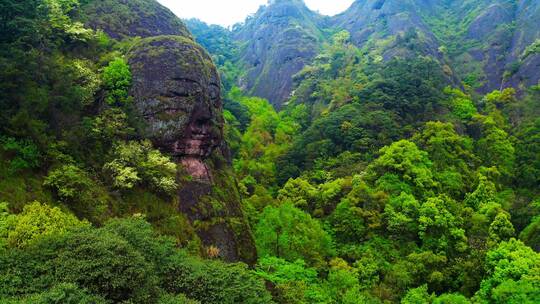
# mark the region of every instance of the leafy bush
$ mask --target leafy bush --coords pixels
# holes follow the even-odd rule
[[[265,208],[255,229],[255,237],[258,251],[261,256],[275,256],[286,260],[292,262],[298,259],[302,259],[306,261],[311,265],[322,265],[325,256],[331,255],[332,251],[332,241],[330,237],[322,228],[319,222],[311,217],[310,215],[295,207],[290,203],[285,203],[278,207],[269,206]]]
[[[213,304],[234,304],[238,303],[255,304],[273,303],[269,294],[262,281],[243,264],[228,264],[218,261],[203,261],[180,253],[170,257],[163,274],[165,290],[172,293],[183,293],[189,298],[198,300],[202,303]]]
[[[54,190],[60,201],[64,203],[74,212],[79,216],[86,218],[94,222],[100,222],[107,207],[107,195],[100,192],[101,186],[91,178],[87,172],[73,164],[67,164],[50,171],[44,182],[44,185]]]
[[[0,220],[4,221],[8,220],[7,225],[7,240],[10,245],[16,247],[24,247],[46,236],[64,233],[78,228],[90,226],[87,222],[80,221],[73,215],[63,212],[57,207],[49,207],[38,202],[34,202],[25,206],[21,214],[12,217],[8,219],[6,218]]]
[[[10,171],[14,173],[21,170],[30,169],[34,169],[39,167],[41,163],[41,155],[39,151],[37,146],[32,141],[28,140],[18,140],[14,138],[10,137],[0,137],[0,144],[7,155],[8,159],[10,159],[9,164]]]
[[[106,93],[105,101],[110,105],[121,105],[130,101],[128,90],[131,87],[132,77],[129,66],[125,60],[121,58],[116,58],[110,62],[108,66],[103,71],[103,83]]]
[[[112,179],[114,187],[121,189],[131,189],[137,185],[146,185],[157,191],[172,194],[176,190],[178,186],[176,182],[176,170],[177,166],[167,157],[162,154],[159,150],[153,149],[152,144],[148,141],[139,142],[133,141],[127,142],[119,142],[114,148],[111,161],[105,164],[104,171],[110,175]]]

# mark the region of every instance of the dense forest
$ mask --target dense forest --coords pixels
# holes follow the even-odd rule
[[[272,0],[243,22],[228,29],[193,19],[181,20],[155,0],[1,0],[0,5],[0,303],[79,303],[234,304],[238,303],[323,304],[383,303],[428,304],[540,303],[540,22],[540,0],[444,0],[358,0],[345,12],[332,18],[310,11],[301,0]]]

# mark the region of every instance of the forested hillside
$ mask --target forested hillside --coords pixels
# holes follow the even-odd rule
[[[231,30],[194,19],[182,21],[155,0],[3,0],[0,9],[0,303],[185,303],[193,304],[280,303],[284,304],[423,303],[506,303],[540,303],[540,22],[540,1],[358,0],[344,13],[328,18],[312,11],[300,0],[272,0]]]

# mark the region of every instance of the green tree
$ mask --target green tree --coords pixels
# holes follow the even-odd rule
[[[489,167],[496,167],[504,177],[511,177],[513,173],[515,161],[515,149],[507,132],[499,126],[491,116],[484,117],[476,116],[481,122],[482,136],[476,143],[476,153],[481,159],[484,166]]]
[[[535,303],[540,301],[540,294],[538,290],[540,279],[538,275],[540,272],[540,254],[535,252],[520,241],[512,239],[507,242],[503,242],[497,247],[487,253],[485,264],[487,274],[486,278],[482,281],[479,291],[475,294],[475,300],[481,303]]]
[[[55,303],[74,304],[105,304],[108,302],[101,297],[89,294],[88,291],[80,288],[76,284],[68,283],[61,283],[46,291],[38,295],[29,297],[21,301],[21,304],[27,303],[29,304],[33,303],[38,304],[51,304]]]
[[[419,149],[413,142],[406,140],[401,140],[379,150],[379,157],[370,164],[367,169],[367,180],[373,183],[379,188],[393,194],[398,195],[402,192],[411,193],[418,197],[428,197],[438,185],[434,179],[432,169],[432,163],[428,156],[428,153]]]
[[[311,265],[321,265],[326,257],[332,254],[332,244],[331,239],[327,233],[323,230],[319,222],[303,211],[294,207],[291,203],[285,203],[278,207],[269,206],[265,208],[255,229],[255,238],[259,254],[263,257],[268,256],[275,256],[290,261],[294,261],[298,259],[303,259]]]
[[[452,254],[464,252],[467,248],[467,239],[465,235],[465,231],[462,226],[464,221],[460,216],[460,211],[456,202],[449,197],[441,196],[440,197],[427,199],[421,206],[419,210],[419,236],[422,241],[424,248],[443,253]]]
[[[503,241],[508,241],[510,238],[515,236],[515,230],[510,220],[510,215],[505,212],[499,212],[491,224],[489,228],[489,237],[488,242],[493,244],[497,244]]]
[[[413,139],[424,151],[428,152],[430,160],[433,162],[433,168],[435,177],[440,183],[443,191],[454,196],[458,197],[463,194],[463,190],[466,189],[466,186],[472,184],[474,166],[478,161],[476,157],[473,153],[473,141],[469,138],[458,135],[452,124],[440,122],[428,122],[423,129],[422,132],[417,134]]]
[[[101,191],[104,189],[84,170],[73,164],[67,164],[50,170],[44,181],[44,185],[54,190],[59,200],[66,205],[75,213],[79,216],[86,218],[94,222],[101,222],[107,207],[107,203],[109,199],[107,194]]]
[[[204,261],[197,258],[187,256],[186,254],[179,252],[169,258],[164,266],[164,271],[162,275],[164,279],[163,286],[166,291],[175,294],[182,293],[191,299],[197,300],[202,303],[215,304],[233,304],[237,303],[256,304],[269,304],[273,302],[269,293],[265,288],[262,280],[249,270],[245,264],[238,263],[234,264],[229,264],[219,261]]]
[[[402,193],[397,197],[391,198],[385,207],[384,216],[387,222],[387,229],[392,235],[398,238],[411,239],[415,239],[418,234],[418,225],[419,213],[421,205],[412,195],[406,193]]]
[[[128,65],[123,58],[116,58],[110,62],[108,66],[104,68],[102,76],[103,80],[103,85],[106,91],[105,101],[110,105],[121,105],[130,101],[129,94],[129,90],[131,86],[132,76]]]
[[[60,249],[56,252],[57,256],[53,261],[57,280],[67,282],[73,282],[95,294],[103,296],[107,300],[117,302],[130,300],[136,303],[149,303],[156,299],[158,290],[158,281],[150,263],[144,259],[144,256],[125,240],[116,234],[98,229],[93,229],[70,234],[62,241]]]
[[[118,142],[114,148],[111,156],[112,160],[106,163],[103,168],[105,173],[110,175],[113,183],[114,187],[121,189],[131,189],[138,185],[143,185],[151,187],[155,191],[171,194],[178,188],[176,181],[177,166],[168,157],[163,155],[159,150],[153,148],[151,143],[147,141],[138,142],[134,141]]]
[[[11,219],[8,225],[7,234],[7,241],[11,246],[20,247],[26,246],[46,236],[65,233],[75,229],[89,226],[88,222],[80,221],[71,214],[63,212],[57,207],[50,207],[38,202],[34,202],[25,206],[22,213]]]

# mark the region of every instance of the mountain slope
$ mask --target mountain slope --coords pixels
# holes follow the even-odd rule
[[[250,93],[267,99],[277,108],[281,107],[282,102],[288,98],[293,89],[292,76],[301,70],[318,52],[323,39],[323,28],[324,18],[308,9],[301,0],[273,0],[266,6],[261,7],[257,13],[246,21],[234,34],[235,39],[240,43],[240,58],[247,74],[239,82],[240,86]]]
[[[481,94],[505,87],[515,87],[520,91],[539,82],[540,76],[536,71],[540,63],[540,25],[537,21],[540,16],[540,0],[521,1],[509,0],[483,1],[389,0],[357,0],[345,12],[333,17],[323,17],[309,10],[301,0],[272,1],[266,6],[262,6],[254,16],[248,18],[245,23],[235,26],[232,35],[238,45],[238,61],[245,71],[245,75],[237,83],[248,93],[266,98],[278,109],[296,87],[291,78],[319,54],[329,34],[344,30],[350,32],[352,42],[373,60],[389,61],[394,58],[413,58],[419,56],[429,56],[438,62],[445,71],[449,83],[458,86],[462,83]]]

